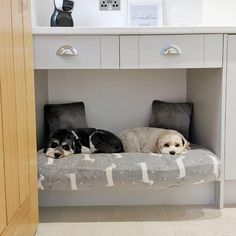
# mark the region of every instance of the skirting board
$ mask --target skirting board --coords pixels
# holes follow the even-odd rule
[[[159,205],[163,204],[168,205],[214,205],[214,183],[210,183],[208,184],[203,184],[196,186],[188,186],[170,189],[162,190],[105,190],[62,191],[39,191],[39,204],[41,207],[54,206],[88,206],[111,205]]]
[[[224,188],[224,201],[226,205],[230,205],[234,204],[235,206],[236,202],[236,180],[231,180],[233,181],[225,181]]]

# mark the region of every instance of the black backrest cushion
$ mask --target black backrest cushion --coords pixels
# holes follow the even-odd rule
[[[157,100],[154,100],[152,106],[152,113],[149,125],[151,127],[170,129],[176,130],[186,137],[186,139],[189,139],[189,131],[190,127],[193,104],[191,103],[170,103]]]
[[[48,133],[49,135],[60,129],[72,129],[85,128],[87,127],[87,123],[85,114],[85,110],[84,103],[82,102],[75,102],[77,103],[56,104],[47,104],[44,106],[44,110],[46,125],[48,129]]]

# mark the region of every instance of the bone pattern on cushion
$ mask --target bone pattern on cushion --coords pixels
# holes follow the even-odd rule
[[[164,154],[131,153],[109,154],[76,154],[60,159],[56,159],[47,158],[44,153],[38,152],[39,184],[39,189],[44,190],[78,190],[114,188],[143,189],[162,189],[185,185],[198,184],[218,180],[220,175],[220,159],[213,153],[206,149],[197,148],[189,150],[182,154],[176,156]]]

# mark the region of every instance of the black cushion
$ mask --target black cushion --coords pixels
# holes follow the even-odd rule
[[[171,103],[155,100],[154,99],[152,106],[152,113],[149,126],[152,127],[162,128],[169,129],[177,130],[179,132],[187,139],[189,138],[189,131],[191,119],[193,104],[191,103]]]
[[[60,129],[72,129],[85,128],[87,127],[87,123],[85,114],[85,110],[84,103],[82,102],[75,102],[77,103],[57,104],[46,104],[44,107],[45,118],[46,124],[48,128],[48,133],[49,135]]]

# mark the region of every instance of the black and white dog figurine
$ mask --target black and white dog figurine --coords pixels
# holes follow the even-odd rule
[[[123,146],[121,140],[117,136],[112,133],[108,131],[98,129],[90,128],[82,128],[84,129],[70,130],[64,130],[66,129],[59,130],[52,134],[46,147],[44,151],[47,157],[58,159],[72,154],[85,153],[117,153],[124,152]]]

